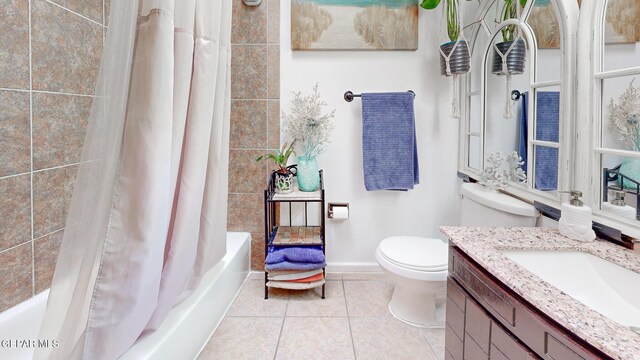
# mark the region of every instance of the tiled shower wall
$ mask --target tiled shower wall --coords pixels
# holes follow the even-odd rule
[[[27,299],[49,287],[57,254],[79,160],[102,51],[105,19],[103,0],[0,0],[0,312]]]
[[[273,167],[270,163],[254,161],[257,157],[278,147],[280,138],[279,96],[280,90],[279,72],[280,50],[279,46],[280,0],[264,0],[260,6],[254,7],[245,6],[241,0],[233,0],[232,58],[231,121],[229,183],[229,204],[228,231],[243,231],[252,233],[252,269],[263,268],[264,256],[263,192],[268,174]]]

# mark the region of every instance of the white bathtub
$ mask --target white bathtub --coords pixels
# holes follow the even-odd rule
[[[204,276],[201,283],[191,296],[170,312],[164,322],[157,331],[139,341],[120,358],[126,360],[138,360],[151,359],[156,360],[195,359],[223,317],[250,272],[250,252],[251,244],[250,233],[230,233],[227,237],[227,253],[221,261]],[[0,340],[17,339],[35,340],[44,314],[48,290],[0,314]],[[33,348],[5,348],[0,342],[0,360],[14,360],[31,359]]]

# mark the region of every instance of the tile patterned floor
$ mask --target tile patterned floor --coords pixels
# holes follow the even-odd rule
[[[326,300],[321,299],[319,289],[303,291],[270,290],[270,300],[263,300],[263,273],[253,273],[248,279],[220,325],[197,360],[291,359],[300,360],[347,360],[351,359],[368,360],[384,359],[405,360],[440,360],[444,358],[444,329],[420,329],[407,325],[391,316],[387,307],[394,285],[382,274],[327,274]]]

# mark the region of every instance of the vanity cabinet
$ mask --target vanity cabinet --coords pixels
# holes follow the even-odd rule
[[[445,343],[446,351],[445,359],[453,360],[474,360],[479,359],[514,360],[537,359],[570,360],[612,359],[570,332],[533,307],[477,264],[452,243],[450,243],[449,260],[449,276],[447,286],[446,327]]]

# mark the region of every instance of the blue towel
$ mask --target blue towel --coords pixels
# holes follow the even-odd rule
[[[285,270],[290,271],[294,270],[297,271],[301,271],[321,269],[326,266],[326,262],[316,263],[301,263],[284,261],[279,263],[271,264],[266,264],[266,271],[283,271]]]
[[[303,263],[322,263],[325,259],[321,246],[311,246],[297,247],[293,246],[285,247],[278,247],[270,246],[266,259],[266,264],[273,264],[285,261]]]
[[[559,126],[560,92],[537,92],[536,133],[536,139],[546,141],[559,142]],[[558,149],[549,147],[535,146],[535,188],[544,191],[550,191],[557,190],[558,176]],[[521,119],[520,142],[520,154],[523,158],[525,162],[524,168],[526,172],[526,164],[528,159],[527,148],[527,137],[528,121],[527,104],[528,94],[524,93]]]
[[[419,170],[416,139],[414,105],[414,94],[409,92],[389,93],[362,94],[363,138],[363,158],[365,187],[367,191],[384,190],[409,190],[419,183]]]

